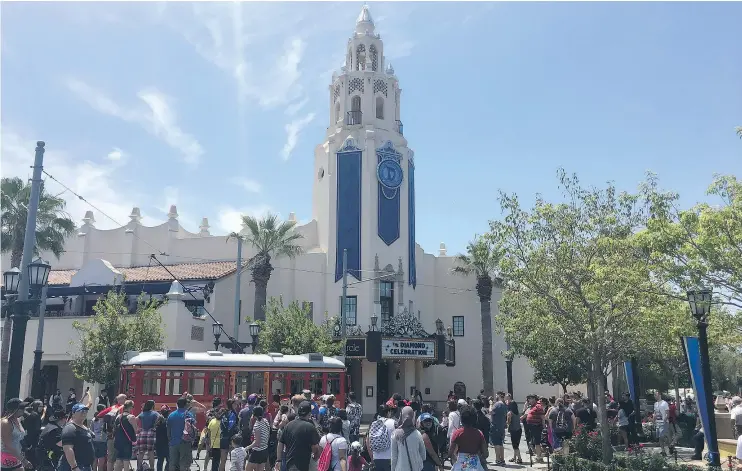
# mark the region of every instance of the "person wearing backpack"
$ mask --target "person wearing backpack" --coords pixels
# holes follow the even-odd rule
[[[168,465],[169,471],[175,471],[176,469],[185,470],[190,469],[192,458],[192,442],[187,439],[197,439],[198,433],[195,437],[191,438],[191,433],[185,434],[189,420],[192,425],[194,419],[190,412],[187,411],[188,400],[184,397],[180,397],[177,401],[177,410],[169,414],[167,421],[167,429],[169,441],[169,452]]]
[[[551,411],[548,418],[553,433],[552,437],[553,443],[553,448],[555,452],[565,455],[569,455],[569,443],[568,439],[572,436],[575,428],[575,418],[573,413],[569,408],[565,407],[564,402],[562,398],[557,398],[555,402],[555,406]]]
[[[332,394],[326,398],[326,404],[320,407],[318,415],[318,422],[320,426],[323,433],[328,433],[329,429],[329,420],[338,415],[338,409],[334,405],[335,398]]]
[[[318,461],[317,471],[347,471],[347,457],[348,443],[342,433],[342,419],[339,417],[332,417],[329,421],[329,433],[320,439],[319,444],[321,451]]]
[[[63,453],[63,448],[57,444],[61,441],[62,429],[66,418],[65,411],[61,409],[52,411],[47,415],[48,422],[42,429],[38,440],[37,453],[37,461],[40,465],[40,471],[54,471]]]
[[[137,431],[138,426],[137,419],[131,412],[134,406],[133,401],[129,400],[124,402],[122,413],[118,415],[114,424],[114,442],[115,456],[114,471],[119,471],[123,470],[124,466],[128,468],[133,454],[133,448],[136,443]]]
[[[391,417],[393,410],[385,404],[380,404],[378,412],[378,418],[370,424],[367,438],[366,449],[368,450],[376,471],[391,471],[391,435],[395,428],[395,421]]]

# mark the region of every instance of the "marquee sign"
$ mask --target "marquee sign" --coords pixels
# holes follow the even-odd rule
[[[384,338],[381,346],[382,354],[382,358],[387,359],[408,359],[431,360],[436,359],[436,340],[410,339],[388,339]]]
[[[366,357],[366,338],[347,338],[345,346],[345,357]]]

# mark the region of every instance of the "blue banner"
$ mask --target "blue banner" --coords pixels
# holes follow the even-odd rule
[[[700,347],[698,337],[683,337],[682,339],[695,396],[698,407],[707,447],[709,450],[710,433],[709,435],[710,425],[710,421],[716,418],[708,416],[708,402],[711,392],[706,392],[702,373]]]
[[[630,395],[632,401],[636,401],[637,397],[636,385],[634,379],[633,366],[631,361],[625,361],[624,364],[626,379]]]

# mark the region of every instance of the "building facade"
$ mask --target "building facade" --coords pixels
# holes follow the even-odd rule
[[[267,295],[308,304],[316,323],[340,314],[345,255],[348,277],[346,312],[349,336],[347,358],[352,389],[356,390],[367,413],[396,391],[406,396],[418,388],[426,401],[444,401],[451,389],[474,397],[482,387],[480,307],[474,279],[451,274],[456,262],[442,243],[437,254],[425,253],[416,241],[415,214],[415,167],[426,163],[424,155],[417,160],[402,131],[400,82],[384,55],[384,44],[365,5],[346,46],[346,64],[333,75],[328,91],[329,122],[325,139],[315,148],[313,180],[313,213],[311,222],[297,227],[304,253],[295,259],[275,259]],[[94,214],[88,211],[77,234],[66,241],[66,251],[58,260],[52,254],[41,254],[52,263],[43,341],[44,363],[58,388],[83,387],[70,373],[71,341],[75,339],[72,321],[91,312],[93,303],[111,286],[123,283],[133,299],[142,291],[154,296],[166,296],[171,300],[161,308],[169,347],[202,350],[214,348],[210,320],[203,316],[203,308],[212,313],[230,334],[236,328],[241,342],[250,339],[245,318],[252,315],[254,292],[248,271],[241,277],[239,315],[235,315],[236,279],[236,241],[212,235],[205,217],[198,233],[190,233],[179,225],[177,210],[173,205],[166,223],[155,227],[143,227],[138,207],[133,209],[128,225],[112,230],[96,230]],[[525,359],[515,358],[512,378],[517,401],[522,401],[527,393],[556,394],[559,387],[532,384],[532,371]],[[493,334],[494,388],[506,390],[505,344],[501,334]],[[22,395],[30,390],[30,374],[38,328],[38,319],[29,321],[24,359]],[[501,289],[495,287],[492,302],[493,318],[497,315]],[[150,258],[152,253],[175,274],[175,278]],[[243,247],[244,260],[254,255],[253,247]]]

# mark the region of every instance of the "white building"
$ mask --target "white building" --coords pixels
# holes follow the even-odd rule
[[[316,322],[340,313],[343,250],[347,249],[350,286],[347,303],[350,335],[365,335],[375,313],[385,339],[376,347],[362,340],[349,342],[357,352],[348,351],[349,374],[367,413],[396,391],[406,395],[416,386],[427,401],[443,401],[458,381],[466,386],[466,395],[475,396],[482,387],[480,305],[474,288],[476,280],[450,274],[455,262],[442,243],[437,254],[425,253],[415,239],[415,165],[426,165],[425,155],[417,159],[404,136],[401,118],[401,87],[394,70],[384,57],[384,44],[375,29],[368,7],[364,6],[346,46],[346,63],[333,77],[328,90],[329,120],[325,140],[315,148],[313,180],[313,220],[295,229],[305,237],[301,240],[305,253],[294,260],[276,258],[268,287],[268,296],[282,296],[284,301],[309,302]],[[115,284],[125,283],[133,301],[142,290],[160,296],[170,291],[173,277],[148,258],[152,252],[170,269],[185,289],[197,297],[175,293],[162,309],[167,346],[201,351],[213,348],[211,321],[199,314],[203,305],[232,333],[235,319],[235,270],[236,242],[209,233],[208,219],[204,218],[199,233],[189,233],[180,226],[175,206],[171,208],[168,221],[156,227],[141,226],[139,209],[134,207],[128,225],[112,230],[97,230],[92,211],[86,214],[78,234],[66,241],[66,251],[58,261],[52,254],[41,254],[53,263],[43,341],[43,362],[49,391],[83,386],[70,372],[70,341],[76,337],[71,322],[91,312],[97,298]],[[393,354],[392,342],[436,333],[436,319],[452,329],[457,366],[434,365],[438,343],[433,339],[414,352]],[[516,400],[523,401],[527,393],[556,394],[560,388],[531,384],[532,371],[524,359],[514,359],[513,381]],[[22,397],[30,390],[31,371],[39,320],[34,318],[28,324],[23,368]],[[506,364],[501,352],[506,349],[502,337],[495,333],[493,347],[495,389],[506,390]],[[253,315],[254,288],[247,271],[241,279],[241,319]],[[364,357],[375,348],[380,349],[383,361],[370,361]],[[495,288],[492,301],[493,319],[498,313],[499,288]],[[244,322],[238,328],[240,341],[249,340],[248,327]],[[244,260],[255,254],[248,245],[243,252]]]

